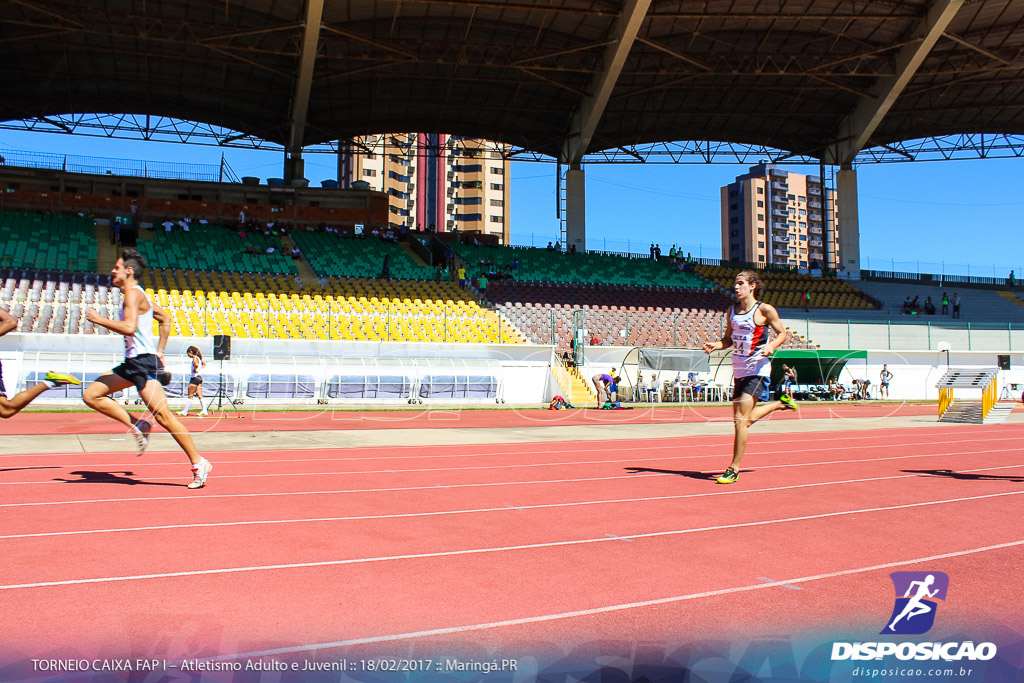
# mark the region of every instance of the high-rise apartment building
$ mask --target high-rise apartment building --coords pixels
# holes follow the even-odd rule
[[[768,163],[749,168],[749,173],[737,177],[735,182],[721,188],[722,246],[723,259],[744,261],[764,266],[775,264],[801,268],[818,268],[837,269],[839,258],[837,254],[838,235],[836,193],[822,186],[821,178],[786,171]]]
[[[435,134],[406,134],[386,134],[361,137],[341,152],[339,160],[339,181],[342,187],[351,187],[355,181],[366,181],[370,188],[388,194],[390,222],[393,227],[404,225],[411,230],[435,228],[438,232],[477,231],[498,236],[503,244],[509,244],[510,167],[505,146],[494,142]]]

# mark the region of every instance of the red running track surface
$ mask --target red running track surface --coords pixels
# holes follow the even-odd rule
[[[893,607],[892,570],[945,571],[951,578],[950,597],[941,608],[943,634],[995,627],[1022,634],[1022,598],[1010,589],[1021,576],[1024,532],[1018,520],[1024,498],[1024,426],[1003,425],[754,435],[738,483],[725,487],[712,482],[728,461],[730,436],[575,442],[215,453],[210,485],[196,493],[185,488],[189,474],[177,454],[0,455],[0,551],[0,598],[8,625],[0,663],[21,657],[56,656],[189,658],[275,652],[276,656],[326,659],[356,652],[406,656],[429,651],[524,654],[612,641],[638,647],[767,634],[854,633],[859,639],[874,639]]]
[[[324,430],[458,428],[549,426],[616,424],[645,424],[675,422],[695,422],[731,420],[732,406],[675,406],[657,407],[640,407],[630,410],[599,410],[594,408],[558,411],[541,410],[452,410],[437,408],[390,411],[356,411],[327,409],[316,411],[257,412],[252,410],[223,411],[212,417],[200,418],[193,416],[182,418],[188,430],[196,432],[216,431],[235,432],[270,431],[319,431]],[[71,413],[45,413],[23,412],[14,420],[0,420],[0,435],[52,434],[57,423],[61,433],[86,434],[113,434],[125,431],[120,423],[93,412]],[[937,415],[935,403],[874,403],[852,404],[811,403],[802,405],[799,412],[781,411],[774,413],[772,419],[823,419],[828,418],[859,419]]]

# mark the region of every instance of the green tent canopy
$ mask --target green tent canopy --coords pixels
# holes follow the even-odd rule
[[[771,380],[773,387],[781,381],[783,373],[782,366],[785,364],[796,369],[798,384],[827,384],[830,377],[839,377],[847,362],[856,359],[867,360],[867,350],[792,350],[778,350],[772,354],[772,369]]]

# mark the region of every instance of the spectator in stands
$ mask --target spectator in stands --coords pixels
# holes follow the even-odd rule
[[[1015,275],[1014,270],[1011,270],[1009,274],[1008,280],[1008,284],[1010,288],[1014,288],[1015,286]]]
[[[576,254],[577,252],[576,246],[574,242],[572,245],[571,243],[568,254]]]
[[[557,251],[561,251],[562,247],[560,241],[555,240],[557,241],[554,244],[554,250]]]
[[[488,282],[486,275],[482,274],[478,278],[478,288],[481,295],[483,297],[486,293]]]
[[[244,210],[240,210],[238,218],[238,226],[243,228],[244,224],[245,226],[246,218]]]
[[[682,387],[682,383],[681,372],[677,372],[677,374],[670,384],[671,395],[673,399],[677,398],[681,398],[682,393],[681,391]]]
[[[464,267],[459,267],[457,273],[460,286],[466,286],[466,271]]]
[[[274,254],[276,250],[274,246],[270,246],[266,249],[265,253],[269,255]]]
[[[879,399],[888,398],[889,388],[889,384],[894,375],[889,371],[887,369],[887,364],[883,364],[883,367],[880,373],[880,380]]]
[[[299,259],[301,256],[301,252],[300,250],[297,246],[292,249],[291,248],[290,254],[293,259]]]
[[[172,328],[172,317],[148,297],[139,283],[145,268],[144,258],[135,249],[123,249],[111,273],[113,286],[122,292],[122,306],[116,320],[104,318],[93,308],[85,313],[88,321],[125,337],[125,361],[88,386],[83,393],[83,400],[89,407],[125,425],[137,444],[137,455],[142,455],[147,447],[152,426],[148,421],[137,418],[110,396],[135,385],[142,400],[160,425],[168,431],[186,454],[192,466],[193,480],[189,485],[192,490],[203,487],[213,465],[198,453],[190,433],[168,406],[161,379],[164,375],[163,353]],[[153,332],[154,321],[159,322],[159,339]]]
[[[42,382],[36,383],[9,399],[3,382],[2,371],[2,365],[0,365],[0,418],[9,418],[18,413],[42,393],[53,388],[70,384],[80,384],[79,380],[71,375],[60,373],[48,372]],[[0,307],[0,337],[16,329],[17,325],[17,319]]]
[[[379,277],[382,279],[389,280],[390,278],[389,260],[390,254],[385,254],[383,261],[381,273]]]
[[[593,335],[590,341],[590,345],[592,346],[596,346],[601,345],[601,340],[596,334],[594,335]]]
[[[960,319],[961,300],[957,292],[955,292],[951,301],[952,305],[952,318],[956,319]]]
[[[245,252],[248,255],[257,255],[258,253],[254,246],[251,243],[246,245]]]
[[[809,312],[809,309],[811,298],[810,292],[805,292],[802,297],[802,302],[805,312]]]
[[[949,302],[950,304],[949,298],[946,292],[943,292],[941,303],[942,307],[941,313],[944,315],[949,315]]]
[[[643,400],[644,395],[646,386],[642,373],[638,373],[637,382],[634,392],[634,400],[639,401]]]
[[[932,301],[930,296],[927,296],[924,305],[924,310],[925,314],[932,315],[936,314],[936,307]]]
[[[652,260],[655,259],[655,248],[654,243],[651,243],[649,250],[650,257]]]

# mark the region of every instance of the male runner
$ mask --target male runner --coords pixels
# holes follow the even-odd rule
[[[213,465],[197,452],[190,433],[169,408],[163,388],[157,377],[163,366],[163,354],[172,326],[171,316],[154,302],[150,301],[139,282],[145,268],[144,258],[135,249],[124,249],[112,270],[113,283],[122,293],[122,308],[118,321],[106,319],[93,309],[87,311],[86,318],[95,325],[100,325],[125,337],[125,361],[87,387],[83,395],[84,402],[97,411],[128,426],[137,443],[137,455],[142,455],[148,445],[148,436],[152,427],[148,421],[137,418],[109,396],[134,385],[143,401],[160,425],[168,431],[187,455],[192,465],[193,481],[187,486],[191,489],[203,488]],[[159,340],[154,339],[153,320],[159,321]]]
[[[755,271],[742,271],[735,277],[734,290],[737,302],[728,313],[729,323],[721,340],[703,344],[706,353],[732,346],[734,385],[733,397],[735,430],[733,458],[725,473],[716,480],[721,484],[731,484],[737,480],[739,467],[744,454],[750,425],[776,410],[784,409],[799,410],[791,397],[783,395],[779,401],[757,405],[759,401],[767,400],[771,373],[771,354],[787,340],[787,333],[775,308],[758,300],[758,295],[763,294],[764,285]],[[769,341],[768,327],[777,334]]]
[[[2,376],[2,366],[0,366],[0,418],[10,418],[20,411],[46,390],[69,384],[80,384],[79,380],[71,375],[52,372],[48,372],[43,381],[37,383],[8,400]],[[17,328],[17,319],[4,309],[0,308],[0,337]]]

